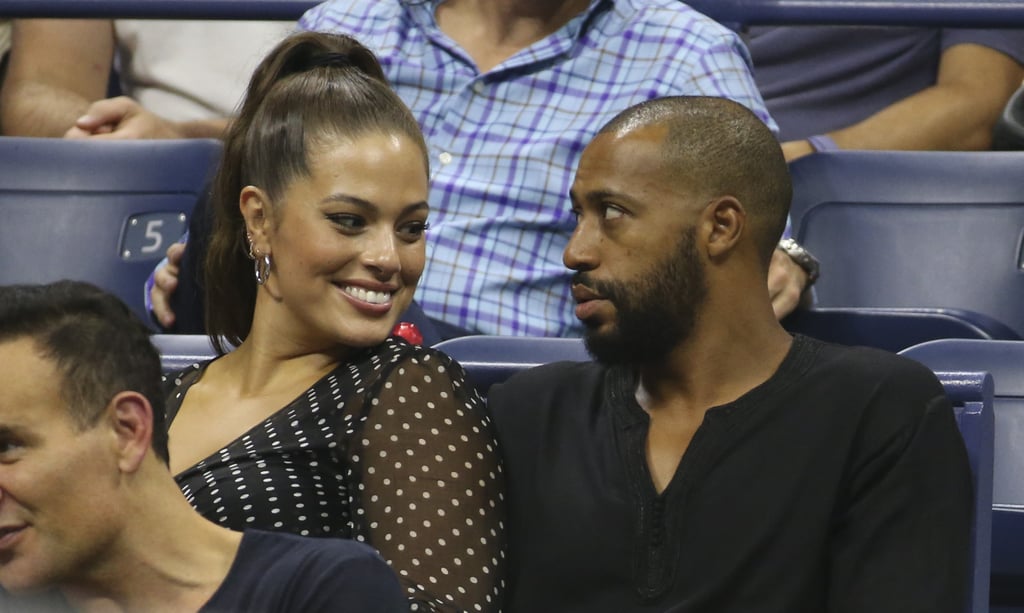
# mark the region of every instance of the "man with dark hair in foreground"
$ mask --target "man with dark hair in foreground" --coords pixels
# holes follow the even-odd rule
[[[842,347],[788,334],[776,321],[764,286],[771,255],[785,223],[791,188],[781,149],[764,124],[742,106],[720,98],[680,97],[657,99],[629,108],[606,125],[584,151],[570,195],[578,224],[563,256],[572,271],[576,315],[586,326],[586,344],[597,362],[553,364],[530,370],[491,390],[490,405],[505,455],[510,507],[510,611],[849,612],[962,612],[965,599],[971,497],[969,465],[951,408],[934,374],[917,363],[878,350]]]
[[[408,610],[395,575],[377,553],[363,544],[335,539],[315,539],[261,531],[232,532],[206,520],[191,508],[169,473],[159,355],[149,341],[147,331],[118,299],[85,283],[63,282],[47,286],[0,287],[0,362],[4,367],[4,380],[0,384],[0,585],[13,595],[0,594],[0,611],[56,610],[160,612],[309,611],[395,612]],[[19,595],[54,588],[52,598]]]

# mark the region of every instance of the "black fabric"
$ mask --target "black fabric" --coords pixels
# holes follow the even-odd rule
[[[409,610],[394,572],[372,548],[357,542],[338,539],[309,539],[286,534],[247,530],[243,536],[239,550],[225,580],[206,604],[200,609],[200,613],[394,613]]]
[[[234,530],[256,529],[356,539],[375,547],[399,574],[414,611],[493,610],[502,596],[504,569],[504,482],[493,430],[477,392],[466,382],[463,370],[446,355],[393,337],[339,365],[297,398],[225,446],[175,477],[187,500],[207,519]],[[201,379],[208,362],[165,377],[168,424],[189,407],[186,393]],[[216,410],[231,410],[230,404]]]
[[[589,363],[559,363],[527,371],[490,390],[490,407],[504,453],[509,503],[509,611],[746,613],[962,611],[965,602],[971,502],[970,465],[949,404],[934,374],[919,364],[879,350],[828,345],[799,335],[775,376],[734,402],[708,410],[664,493],[655,494],[644,453],[649,418],[635,401],[636,379],[630,370]]]

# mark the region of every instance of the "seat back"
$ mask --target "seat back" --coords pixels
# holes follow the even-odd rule
[[[207,335],[155,334],[150,338],[160,354],[162,371],[165,374],[183,369],[193,364],[216,358],[216,353]]]
[[[973,481],[974,500],[971,542],[967,611],[975,613],[987,612],[989,608],[992,536],[993,462],[994,433],[993,379],[987,372],[940,372],[935,372],[953,406],[958,426],[965,443]]]
[[[586,350],[582,339],[478,335],[455,338],[438,343],[434,347],[450,356],[463,366],[469,379],[477,388],[485,397],[491,385],[502,382],[516,372],[547,363],[561,361],[589,361],[591,357]]]
[[[205,188],[222,151],[220,141],[203,139],[165,140],[105,141],[2,137],[0,147],[0,284],[42,283],[65,279],[88,281],[115,293],[145,320],[143,283],[170,245],[184,233],[193,206]]]
[[[958,152],[836,151],[805,156],[790,165],[794,183],[792,214],[796,238],[820,259],[823,273],[815,288],[819,305],[823,307],[932,307],[976,311],[1005,324],[1024,337],[1024,253],[1024,152]]]
[[[992,543],[993,602],[1024,606],[1024,498],[1024,341],[1001,341],[958,339],[946,339],[926,342],[899,352],[924,364],[933,370],[954,372],[985,371],[991,373],[994,383],[994,445]]]
[[[799,309],[783,320],[783,325],[790,331],[833,343],[868,346],[895,352],[926,341],[944,338],[958,338],[1019,340],[1020,336],[1007,326],[979,313],[950,309],[872,308],[867,307],[834,307],[828,308]]]

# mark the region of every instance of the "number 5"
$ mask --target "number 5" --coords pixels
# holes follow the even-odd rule
[[[150,220],[146,225],[145,232],[145,237],[152,240],[152,243],[145,245],[141,248],[141,252],[147,254],[155,252],[161,248],[163,241],[163,237],[159,230],[164,224],[163,220]]]

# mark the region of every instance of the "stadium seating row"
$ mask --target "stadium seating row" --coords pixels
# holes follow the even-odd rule
[[[793,217],[797,238],[821,259],[823,274],[816,288],[819,310],[799,313],[786,322],[789,329],[832,341],[875,346],[895,351],[934,338],[1020,339],[1024,329],[1024,203],[1024,188],[1019,181],[1024,152],[842,152],[811,155],[792,164],[794,183]],[[167,247],[182,234],[193,205],[204,190],[221,151],[218,140],[102,142],[0,137],[0,242],[0,283],[46,282],[62,278],[87,280],[113,291],[144,317],[142,284]]]

